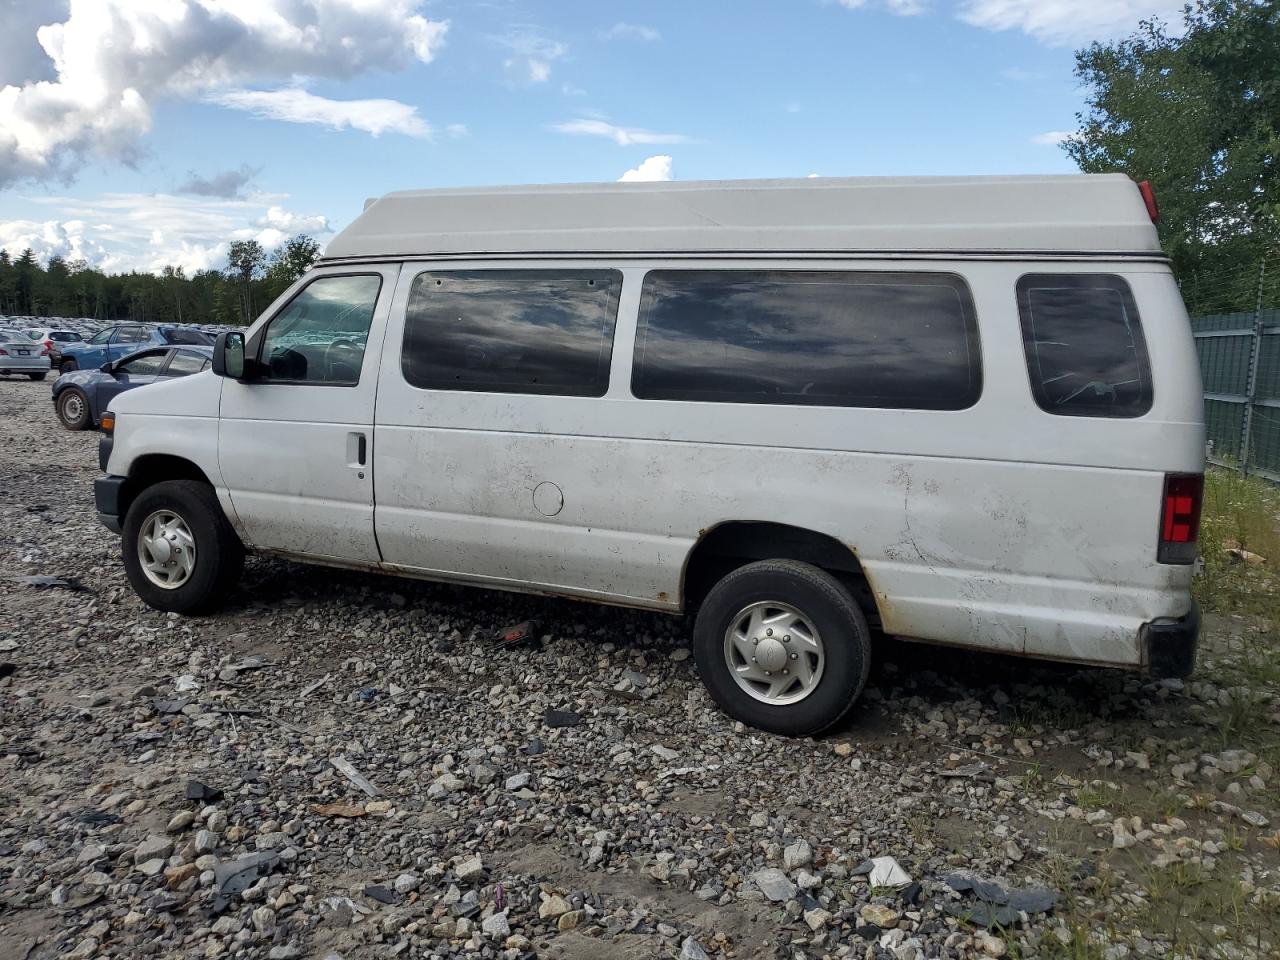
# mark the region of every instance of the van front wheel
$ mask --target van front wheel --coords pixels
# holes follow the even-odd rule
[[[788,560],[769,560],[742,566],[719,581],[704,600],[695,623],[693,648],[699,672],[712,698],[731,716],[760,729],[789,736],[813,735],[837,723],[850,710],[865,685],[870,663],[870,636],[866,620],[850,592],[828,572],[809,564]]]
[[[123,560],[129,580],[138,596],[151,607],[164,611],[193,614],[207,611],[221,601],[236,583],[243,568],[244,549],[226,518],[211,486],[196,481],[179,480],[159,483],[144,490],[129,507],[123,527]]]

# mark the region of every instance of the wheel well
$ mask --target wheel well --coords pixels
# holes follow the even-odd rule
[[[177,456],[162,454],[149,454],[138,458],[132,464],[127,481],[122,486],[119,502],[120,519],[124,518],[134,499],[147,488],[157,483],[172,480],[189,479],[212,485],[203,471],[193,462]]]
[[[849,588],[873,628],[879,629],[880,619],[871,587],[853,549],[833,537],[807,529],[773,522],[734,521],[718,525],[703,534],[686,559],[682,593],[686,611],[695,610],[714,584],[734,569],[759,560],[787,559],[810,563],[829,572]]]

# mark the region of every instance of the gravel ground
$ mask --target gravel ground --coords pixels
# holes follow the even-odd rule
[[[1215,620],[1201,674],[1186,684],[885,642],[863,703],[840,730],[822,740],[791,740],[747,730],[719,714],[699,685],[679,619],[252,559],[233,601],[217,616],[187,620],[143,607],[125,582],[117,540],[97,524],[91,504],[97,437],[58,428],[46,384],[0,378],[0,662],[0,861],[0,958],[105,957],[775,957],[802,958],[1276,956],[1279,897],[1274,750],[1280,719],[1274,676],[1227,681],[1232,645],[1271,625]],[[494,650],[501,627],[535,619],[539,646]],[[870,883],[867,860],[892,856],[911,882]],[[73,579],[82,589],[42,589],[6,579],[38,573]]]

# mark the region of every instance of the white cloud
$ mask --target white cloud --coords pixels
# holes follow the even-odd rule
[[[581,118],[553,125],[553,129],[563,133],[606,137],[611,139],[620,146],[656,144],[672,144],[689,142],[689,138],[682,134],[654,132],[638,128],[628,128],[615,125],[601,119]]]
[[[531,85],[544,83],[550,78],[553,62],[563,57],[568,51],[567,45],[545,37],[532,28],[520,28],[504,37],[498,38],[498,42],[513,53],[502,63],[509,79],[514,83]]]
[[[296,233],[307,233],[323,240],[333,233],[325,216],[295,212],[282,205],[286,197],[262,195],[242,200],[160,194],[114,193],[86,199],[61,196],[31,196],[24,199],[50,208],[51,218],[43,221],[8,221],[0,224],[0,246],[16,255],[29,245],[44,261],[51,254],[84,259],[106,271],[142,270],[155,273],[167,265],[180,265],[188,271],[223,268],[229,240],[255,238],[270,250]]]
[[[644,25],[618,22],[606,31],[601,32],[601,37],[606,40],[621,39],[636,39],[647,42],[653,42],[661,39],[661,33],[655,28]]]
[[[446,126],[445,131],[446,135],[452,139],[460,139],[468,136],[470,132],[467,124],[457,123],[453,123]]]
[[[1140,20],[1153,17],[1178,21],[1185,0],[965,0],[959,11],[960,19],[972,25],[998,31],[1017,29],[1050,44],[1061,45],[1127,35],[1133,31]]]
[[[448,24],[421,16],[422,0],[71,0],[65,19],[41,26],[35,34],[51,68],[53,79],[30,79],[0,88],[0,188],[22,179],[70,178],[88,157],[132,163],[139,153],[139,139],[151,129],[153,106],[166,99],[200,96],[220,89],[303,77],[345,79],[371,70],[397,70],[415,61],[429,62],[443,42]]]
[[[914,16],[926,12],[929,8],[929,0],[880,0],[874,7],[882,7],[889,12],[899,16]],[[851,10],[863,9],[869,7],[869,0],[836,0],[839,5]]]
[[[674,180],[673,159],[670,155],[655,155],[647,158],[636,167],[628,170],[618,178],[619,182],[664,181]]]
[[[1073,138],[1076,134],[1066,131],[1048,131],[1036,135],[1031,138],[1031,142],[1038,145],[1051,146],[1059,145]]]
[[[388,131],[418,138],[429,138],[432,132],[430,126],[419,116],[415,107],[398,101],[386,99],[336,100],[317,96],[296,87],[269,91],[231,90],[210,94],[208,100],[230,108],[246,111],[261,119],[274,119],[288,122],[323,125],[335,130],[350,128],[367,132],[376,137]]]

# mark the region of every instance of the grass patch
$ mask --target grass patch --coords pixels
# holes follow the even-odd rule
[[[1200,541],[1203,569],[1194,586],[1197,597],[1206,610],[1229,613],[1254,613],[1274,619],[1280,604],[1276,588],[1280,563],[1280,490],[1268,482],[1225,469],[1211,468],[1206,474]],[[1261,563],[1248,563],[1230,554],[1233,548],[1250,552],[1266,559]]]

